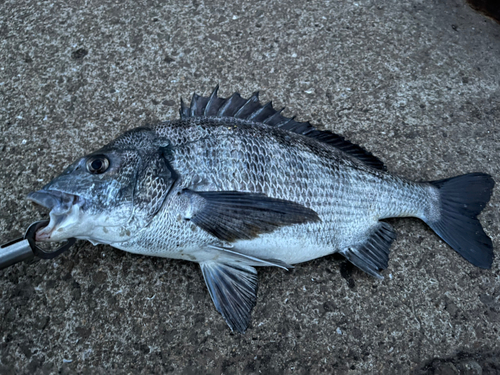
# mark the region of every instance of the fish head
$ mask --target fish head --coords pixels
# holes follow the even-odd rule
[[[101,149],[78,159],[40,190],[30,193],[28,199],[49,209],[50,220],[48,225],[37,232],[35,237],[36,241],[59,241],[70,238],[84,239],[92,242],[109,244],[127,241],[148,224],[160,209],[176,179],[176,175],[168,161],[168,140],[158,138],[154,131],[148,128],[138,128],[125,133]]]

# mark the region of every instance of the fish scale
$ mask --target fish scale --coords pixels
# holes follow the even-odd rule
[[[381,271],[388,267],[389,249],[396,236],[392,227],[381,219],[407,216],[420,218],[466,260],[481,268],[490,268],[493,260],[493,246],[477,218],[490,198],[494,180],[484,173],[473,173],[438,181],[413,182],[387,172],[382,162],[366,150],[329,131],[320,131],[307,122],[300,122],[285,117],[269,103],[262,105],[256,93],[246,100],[237,93],[228,98],[218,97],[216,88],[208,98],[194,94],[189,108],[181,101],[180,120],[130,130],[99,150],[79,159],[42,189],[29,195],[29,199],[51,209],[49,225],[35,233],[38,241],[57,241],[73,237],[110,245],[129,252],[198,262],[214,304],[232,330],[244,332],[249,324],[251,311],[256,301],[257,277],[256,266],[274,266],[287,269],[296,264],[337,252],[364,272],[381,279]]]

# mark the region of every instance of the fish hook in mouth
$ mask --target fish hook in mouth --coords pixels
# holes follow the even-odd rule
[[[77,218],[81,207],[84,203],[84,199],[76,195],[54,190],[45,190],[41,190],[30,193],[27,198],[36,204],[37,204],[50,210],[50,220],[48,225],[38,230],[35,235],[35,240],[41,242],[54,240],[52,236],[55,230],[62,230],[63,226],[67,227],[75,221],[75,215]]]
[[[60,247],[53,251],[47,251],[40,247],[36,243],[36,233],[41,229],[47,226],[49,222],[48,220],[41,220],[30,225],[24,237],[28,241],[31,249],[36,257],[43,259],[52,259],[56,257],[62,253],[66,251],[76,242],[76,238],[70,238],[64,243]]]

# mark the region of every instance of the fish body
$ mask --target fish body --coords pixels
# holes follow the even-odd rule
[[[30,199],[51,209],[49,225],[36,234],[39,241],[57,241],[72,237],[110,245],[133,253],[194,261],[199,263],[214,304],[232,330],[244,332],[249,324],[251,310],[255,304],[257,281],[255,266],[276,266],[282,268],[337,252],[364,271],[381,279],[380,271],[387,267],[390,246],[395,237],[393,228],[381,219],[397,217],[417,217],[424,221],[459,254],[478,267],[490,268],[493,257],[492,244],[476,218],[489,200],[494,183],[489,175],[477,173],[431,182],[413,182],[387,172],[381,161],[363,149],[330,132],[317,130],[308,123],[295,122],[273,109],[271,104],[261,105],[256,94],[245,100],[237,93],[228,98],[217,97],[217,88],[210,97],[193,96],[190,107],[181,104],[181,119],[128,131],[101,149],[78,160],[41,190],[30,194]]]
[[[340,150],[312,139],[277,128],[234,118],[221,119],[209,118],[191,118],[186,121],[161,124],[151,129],[154,133],[171,141],[171,167],[181,176],[167,198],[163,207],[139,236],[116,245],[121,249],[142,254],[197,261],[221,255],[214,253],[198,252],[197,250],[214,244],[214,236],[192,223],[186,223],[191,203],[190,197],[180,193],[185,189],[197,191],[233,191],[265,194],[265,196],[295,202],[316,212],[320,220],[314,220],[297,225],[283,226],[270,233],[263,233],[255,238],[216,242],[217,246],[232,246],[246,254],[264,258],[272,257],[292,265],[330,254],[362,240],[366,233],[366,228],[375,226],[383,218],[403,216],[423,217],[431,215],[437,189],[427,184],[413,183],[365,165],[356,159],[347,156]]]

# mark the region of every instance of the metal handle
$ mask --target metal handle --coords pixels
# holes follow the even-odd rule
[[[0,269],[6,268],[14,264],[25,260],[29,260],[33,258],[34,254],[32,250],[28,240],[22,238],[18,238],[0,247]]]
[[[38,229],[48,225],[49,221],[47,220],[43,220],[32,223],[26,232],[25,236],[6,243],[0,247],[0,270],[22,261],[25,260],[29,260],[36,256],[43,259],[50,259],[54,258],[70,248],[76,241],[75,237],[68,239],[61,247],[54,251],[48,252],[39,247],[36,243],[35,239],[35,235]]]

